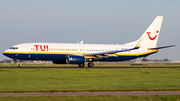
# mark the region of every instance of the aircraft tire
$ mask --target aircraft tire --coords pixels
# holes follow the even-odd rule
[[[88,65],[88,67],[94,67],[94,63],[93,62],[89,62]]]
[[[78,64],[79,67],[84,67],[84,64]]]
[[[24,65],[20,64],[17,66],[21,67]]]

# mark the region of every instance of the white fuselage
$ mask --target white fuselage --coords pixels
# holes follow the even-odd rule
[[[119,45],[101,44],[78,44],[60,43],[26,43],[24,44],[20,44],[12,46],[12,47],[4,52],[5,55],[11,58],[15,59],[28,60],[62,60],[62,57],[66,57],[68,55],[75,55],[82,56],[86,54],[97,53],[113,51],[120,50],[128,49],[133,47],[135,46],[125,45]],[[116,53],[117,57],[116,58],[118,59],[113,59],[112,61],[121,61],[124,59],[122,58],[121,60],[120,56],[124,57],[126,56],[130,58],[125,58],[125,60],[133,59],[136,58],[149,55],[150,54],[157,52],[158,51],[151,51],[147,50],[147,47],[143,48],[142,46],[140,49],[127,51]],[[104,60],[110,61],[112,60],[110,59],[106,59]],[[101,60],[99,59],[98,59],[99,61]],[[59,59],[58,58],[59,55]],[[115,58],[114,56],[113,58]]]

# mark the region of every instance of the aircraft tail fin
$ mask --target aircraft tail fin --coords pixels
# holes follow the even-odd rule
[[[156,47],[160,31],[163,19],[163,16],[157,16],[153,22],[151,24],[146,30],[141,37],[137,40],[136,41],[125,44],[123,45],[136,45],[139,41],[140,40],[143,38],[143,41],[142,46],[152,47]]]

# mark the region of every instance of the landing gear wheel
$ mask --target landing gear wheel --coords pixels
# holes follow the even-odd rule
[[[88,67],[94,67],[94,63],[93,62],[89,62],[88,65]]]
[[[21,67],[24,65],[20,64],[17,66]]]
[[[19,62],[18,66],[21,67],[23,66],[21,62],[21,60],[19,60]]]
[[[84,67],[84,64],[78,64],[79,67]]]

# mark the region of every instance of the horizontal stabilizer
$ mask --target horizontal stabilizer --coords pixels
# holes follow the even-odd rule
[[[153,48],[149,48],[149,50],[153,50],[166,48],[173,47],[177,45],[171,45],[169,46],[157,47]]]

